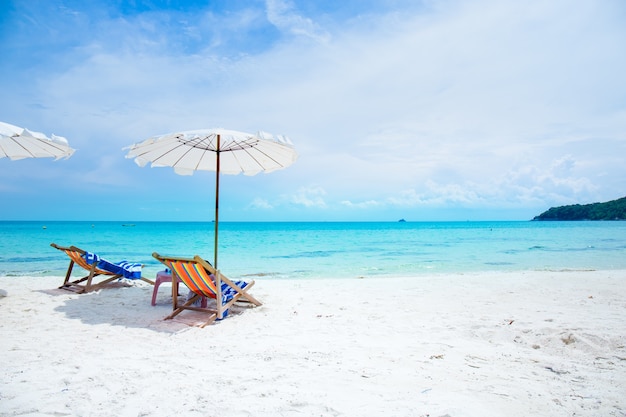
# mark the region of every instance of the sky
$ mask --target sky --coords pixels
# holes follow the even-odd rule
[[[298,152],[298,160],[287,169],[254,176],[221,175],[219,221],[398,221],[528,220],[553,206],[608,201],[626,196],[626,3],[622,0],[317,0],[0,0],[0,121],[67,138],[76,152],[68,160],[0,158],[0,220],[212,221],[214,214],[214,172],[198,172],[191,176],[179,176],[170,168],[142,168],[126,157],[126,146],[169,132],[217,127],[254,133],[260,131],[289,136]]]

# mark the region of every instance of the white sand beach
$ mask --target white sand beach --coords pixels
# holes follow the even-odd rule
[[[626,271],[544,271],[387,278],[292,280],[258,279],[251,293],[265,304],[258,308],[246,309],[204,329],[194,327],[198,313],[184,312],[174,320],[162,320],[171,310],[168,285],[161,286],[156,307],[150,305],[152,288],[146,282],[79,295],[56,289],[62,277],[0,277],[0,292],[2,371],[0,381],[0,416],[318,416],[511,416],[626,416]]]

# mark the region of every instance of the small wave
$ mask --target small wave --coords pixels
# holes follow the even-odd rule
[[[48,275],[52,272],[57,272],[58,275],[61,275],[61,273],[57,271],[43,270],[20,270],[18,271],[0,270],[0,276],[13,277],[36,276],[43,276]]]
[[[257,273],[251,273],[242,275],[242,277],[260,277],[277,276],[281,275],[280,273],[276,272],[259,272]]]
[[[320,258],[329,257],[337,253],[337,251],[314,251],[310,252],[303,252],[292,254],[287,255],[283,255],[269,256],[270,259],[275,258],[291,259],[296,258]]]
[[[2,258],[1,261],[4,262],[27,263],[42,262],[46,262],[55,261],[56,259],[57,258],[51,256],[45,257],[30,257],[24,256],[26,257],[20,257]]]

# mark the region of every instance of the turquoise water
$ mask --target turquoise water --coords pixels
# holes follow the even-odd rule
[[[275,279],[321,277],[413,276],[423,274],[492,271],[536,270],[626,269],[626,222],[518,222],[392,222],[353,223],[349,222],[281,223],[221,223],[219,231],[219,268],[229,276],[262,276]],[[164,254],[187,256],[198,254],[213,261],[213,224],[192,222],[141,222],[130,224],[119,222],[34,222],[0,222],[0,275],[18,276],[31,275],[64,275],[68,262],[66,255],[48,245],[52,242],[65,246],[74,245],[86,250],[95,252],[112,261],[126,260],[144,263],[144,276],[152,276],[163,267],[150,255],[155,251]]]

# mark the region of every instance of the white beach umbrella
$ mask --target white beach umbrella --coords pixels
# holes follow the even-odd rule
[[[37,158],[52,157],[56,159],[64,158],[68,158],[74,153],[74,149],[70,148],[67,140],[63,137],[57,136],[53,134],[50,138],[42,133],[32,131],[6,123],[0,121],[0,158],[8,157],[12,160],[28,158]]]
[[[129,146],[128,158],[134,158],[136,163],[142,167],[149,163],[154,167],[173,167],[175,172],[180,175],[191,175],[197,170],[216,171],[214,258],[214,266],[217,270],[219,202],[219,173],[253,175],[262,172],[266,173],[287,167],[296,161],[298,155],[289,139],[284,136],[276,136],[263,132],[252,134],[218,128],[178,132],[152,137],[140,143]]]

